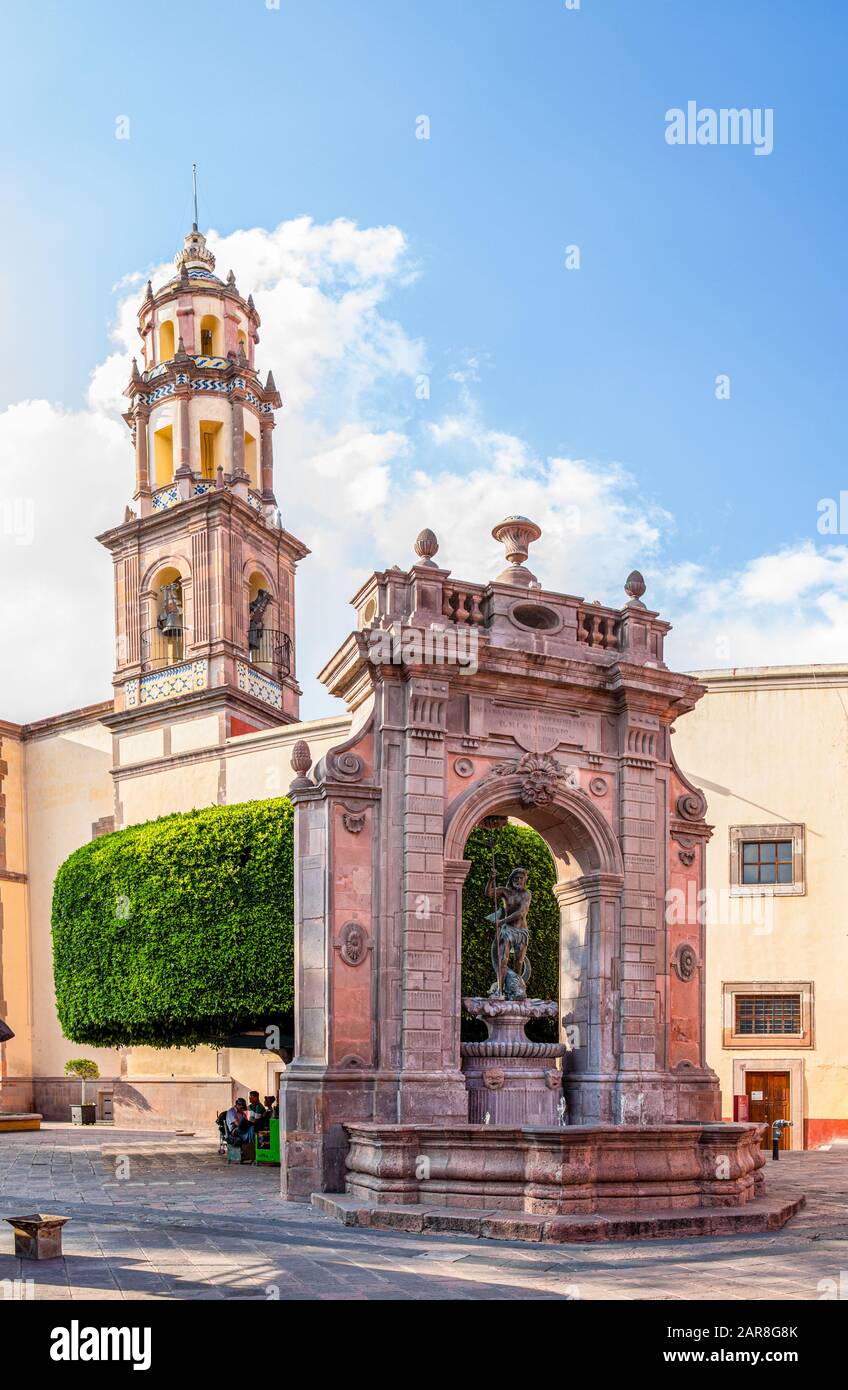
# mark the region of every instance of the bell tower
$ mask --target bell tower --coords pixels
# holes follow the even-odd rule
[[[150,281],[138,317],[142,366],[134,358],[125,416],[135,450],[134,508],[127,508],[124,522],[98,537],[114,558],[116,628],[115,713],[110,720],[118,732],[217,713],[219,738],[298,720],[300,691],[296,680],[294,646],[294,581],[296,564],[309,550],[283,527],[275,494],[273,450],[274,411],[282,405],[271,371],[262,384],[255,363],[261,321],[251,295],[244,299],[231,270],[224,281],[215,274],[215,260],[195,222],[175,260],[176,274],[155,292]]]

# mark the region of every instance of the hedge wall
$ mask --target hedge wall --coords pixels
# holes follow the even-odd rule
[[[163,1047],[215,1041],[244,1028],[280,1023],[293,1003],[293,823],[291,802],[282,798],[177,814],[99,838],[77,850],[60,868],[54,885],[53,908],[54,974],[59,1017],[65,1036],[75,1042],[104,1046],[142,1044]]]
[[[280,798],[173,815],[96,839],[71,855],[57,873],[53,901],[54,974],[60,1022],[65,1036],[75,1042],[101,1046],[150,1045],[160,1047],[216,1042],[234,1032],[283,1022],[293,1003],[293,819],[290,801]],[[543,840],[529,829],[508,825],[496,833],[496,861],[499,883],[519,864],[529,870],[532,979],[529,990],[534,997],[557,998],[559,914],[550,889],[555,880],[555,868]],[[491,865],[488,833],[475,830],[464,852],[473,861],[464,892],[462,994],[486,994],[492,982],[490,904],[484,893]],[[475,1036],[475,1023],[465,1020],[462,1033]]]

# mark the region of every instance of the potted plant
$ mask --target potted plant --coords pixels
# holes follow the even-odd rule
[[[86,1103],[86,1081],[99,1078],[99,1069],[96,1063],[89,1059],[82,1058],[67,1061],[64,1069],[65,1075],[78,1076],[81,1080],[81,1104],[70,1106],[71,1112],[71,1119],[74,1124],[84,1125],[96,1123],[96,1105],[92,1103]]]

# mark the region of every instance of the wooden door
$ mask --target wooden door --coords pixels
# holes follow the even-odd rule
[[[772,1145],[771,1126],[775,1119],[790,1120],[790,1078],[788,1072],[768,1072],[746,1071],[746,1092],[749,1102],[749,1118],[751,1123],[764,1123],[769,1127],[763,1136],[762,1147],[770,1150]],[[791,1146],[790,1131],[783,1129],[779,1148],[788,1150]]]

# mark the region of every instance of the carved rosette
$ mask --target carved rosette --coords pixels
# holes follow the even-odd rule
[[[692,980],[697,972],[699,963],[697,955],[693,947],[688,943],[682,943],[676,950],[672,959],[672,966],[678,978],[683,982],[688,982]]]
[[[353,967],[358,966],[366,959],[372,944],[364,927],[357,922],[349,921],[342,927],[335,945],[339,952],[341,959],[348,965]]]

